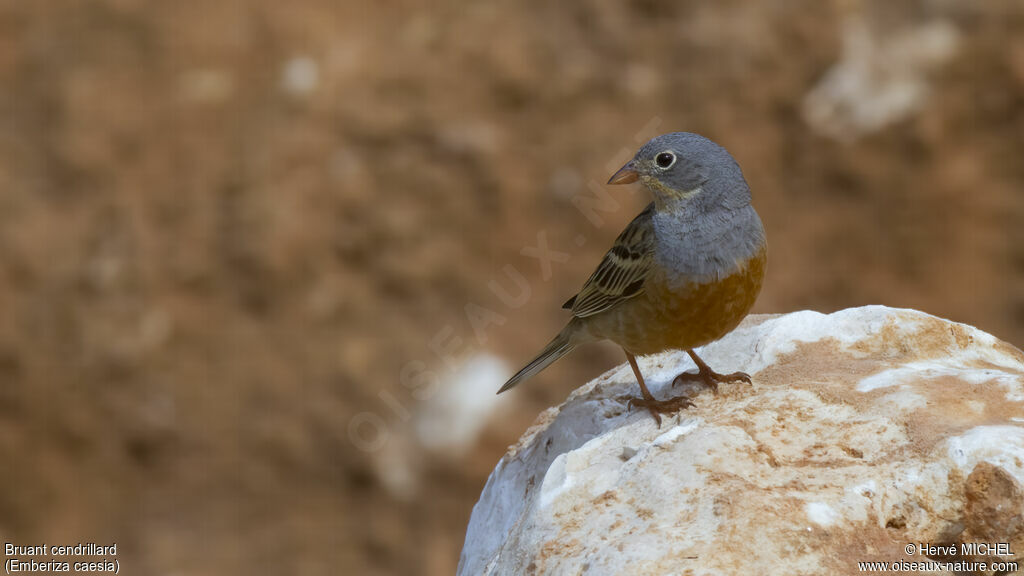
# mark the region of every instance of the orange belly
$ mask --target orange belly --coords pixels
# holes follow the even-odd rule
[[[678,283],[673,286],[658,274],[654,274],[645,281],[643,293],[605,312],[587,319],[590,333],[599,338],[609,339],[635,355],[651,354],[670,349],[691,349],[719,339],[737,326],[751,309],[760,291],[765,274],[766,250],[763,246],[756,255],[738,267],[734,273],[717,281]]]

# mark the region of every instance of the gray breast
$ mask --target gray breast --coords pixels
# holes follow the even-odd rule
[[[720,209],[702,213],[690,210],[658,212],[652,217],[656,239],[655,260],[658,266],[666,275],[670,283],[708,282],[726,277],[737,271],[739,266],[757,254],[764,242],[764,229],[756,212],[750,204],[737,209]]]

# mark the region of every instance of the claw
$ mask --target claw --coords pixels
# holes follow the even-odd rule
[[[688,396],[679,396],[661,400],[650,398],[623,396],[616,398],[621,402],[625,402],[628,410],[634,407],[640,407],[647,408],[655,420],[659,428],[661,424],[661,414],[672,414],[695,405]]]
[[[751,377],[747,374],[743,372],[736,372],[722,375],[708,369],[706,370],[701,370],[696,373],[690,372],[685,372],[676,376],[672,383],[672,387],[682,383],[691,382],[696,382],[702,384],[706,387],[711,388],[716,395],[718,392],[718,383],[744,382],[750,385],[751,381]]]

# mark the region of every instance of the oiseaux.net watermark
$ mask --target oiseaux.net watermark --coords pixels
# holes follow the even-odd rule
[[[506,324],[506,315],[521,309],[530,301],[533,293],[531,283],[515,264],[507,263],[501,267],[502,278],[487,281],[487,288],[501,304],[500,311],[469,301],[462,308],[473,335],[471,343],[450,324],[445,324],[428,339],[427,346],[433,356],[429,362],[421,359],[408,360],[399,370],[399,381],[408,395],[402,398],[383,388],[376,394],[381,403],[377,409],[358,412],[348,421],[348,437],[355,447],[364,452],[374,452],[386,446],[394,421],[407,422],[412,419],[412,411],[406,406],[410,400],[425,401],[437,394],[444,376],[454,373],[465,361],[488,342],[491,328]],[[577,234],[573,240],[574,248],[555,248],[550,245],[547,230],[541,229],[535,234],[536,244],[524,246],[518,253],[539,267],[541,280],[547,282],[552,278],[555,264],[565,264],[572,258],[572,251],[582,248],[588,240],[585,234]],[[572,197],[571,202],[595,229],[604,228],[606,215],[617,213],[623,206],[597,180],[589,179],[585,190]],[[632,138],[639,146],[655,136],[663,120],[654,116]],[[634,155],[634,147],[623,146],[605,165],[610,175]],[[439,360],[442,374],[429,368]]]

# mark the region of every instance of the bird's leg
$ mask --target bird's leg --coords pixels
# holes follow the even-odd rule
[[[688,382],[698,382],[710,388],[717,394],[719,383],[728,383],[740,381],[751,383],[751,379],[749,375],[743,372],[736,372],[724,375],[715,372],[691,349],[686,351],[695,363],[698,369],[698,373],[685,372],[678,375],[673,381],[673,387],[677,384]]]
[[[673,413],[693,405],[688,396],[680,396],[662,400],[655,399],[647,387],[638,366],[634,355],[624,350],[625,353],[640,387],[642,397],[621,396],[618,400],[627,402],[627,408],[638,406],[647,408],[660,428],[661,423],[660,413]]]

